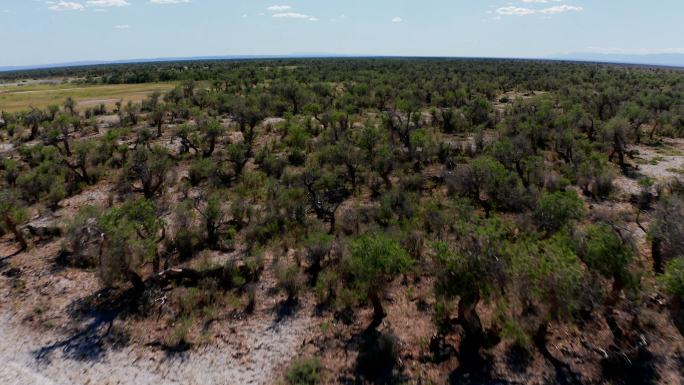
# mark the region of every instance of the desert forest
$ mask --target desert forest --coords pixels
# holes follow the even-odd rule
[[[683,68],[532,60],[420,58],[396,57],[178,61],[71,67],[0,72],[0,371],[25,384],[539,384],[681,384],[684,379],[684,81]]]

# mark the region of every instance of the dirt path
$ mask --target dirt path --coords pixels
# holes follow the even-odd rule
[[[78,104],[83,105],[104,103],[115,102],[121,99],[92,99],[90,100],[82,100],[78,101]]]
[[[83,88],[70,88],[51,90],[39,90],[17,91],[13,90],[7,91],[0,91],[0,94],[6,94],[10,93],[15,94],[29,94],[36,93],[55,92],[70,91],[87,89],[82,87]]]

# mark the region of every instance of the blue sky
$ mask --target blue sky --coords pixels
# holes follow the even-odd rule
[[[0,0],[0,66],[42,64],[89,60],[111,60],[174,57],[236,55],[274,55],[304,53],[319,53],[424,56],[541,57],[568,52],[641,53],[684,52],[684,24],[680,20],[684,10],[684,1],[666,0],[521,0],[516,1],[476,0],[246,0]]]

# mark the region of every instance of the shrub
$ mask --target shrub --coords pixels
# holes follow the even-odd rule
[[[171,248],[178,250],[181,258],[187,258],[191,257],[200,241],[200,234],[195,222],[195,211],[190,202],[186,202],[178,205],[175,210],[173,224],[173,235],[169,241]]]
[[[316,282],[315,291],[318,303],[323,304],[328,303],[335,298],[336,294],[337,283],[340,278],[336,272],[332,271],[326,271],[319,275]]]
[[[554,233],[559,231],[573,221],[579,221],[584,217],[585,213],[584,203],[574,190],[569,190],[564,192],[558,192],[544,195],[538,202],[534,217],[539,228],[550,233]]]
[[[289,385],[316,385],[320,383],[323,378],[322,374],[324,370],[323,364],[318,358],[314,357],[303,361],[296,361],[286,370],[286,380]]]
[[[306,257],[309,263],[314,270],[320,270],[321,266],[321,263],[327,254],[332,250],[333,242],[333,236],[326,233],[314,233],[309,236],[305,243],[307,254],[306,252]]]
[[[684,297],[684,257],[679,257],[670,261],[666,266],[665,273],[660,277],[660,281],[663,286],[665,294],[675,297]]]
[[[278,288],[286,292],[288,301],[295,301],[301,289],[302,281],[299,269],[296,265],[283,261],[279,261],[275,267],[275,273],[278,283]]]
[[[188,176],[191,186],[197,186],[208,177],[208,171],[213,165],[213,161],[209,158],[205,158],[191,164],[188,169]]]
[[[612,192],[614,187],[613,184],[613,180],[616,178],[609,172],[602,172],[596,176],[592,185],[592,191],[595,197],[604,198],[609,196]]]
[[[119,208],[113,208],[98,218],[98,224],[105,238],[100,269],[100,275],[104,282],[110,284],[120,280],[127,280],[132,282],[138,294],[142,294],[144,284],[137,271],[145,261],[158,261],[159,255],[157,251],[157,234],[166,223],[159,219],[156,209],[149,200],[141,199],[140,201],[127,203]]]

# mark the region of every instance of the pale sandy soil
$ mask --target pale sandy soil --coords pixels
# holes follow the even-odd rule
[[[638,194],[641,188],[638,183],[639,179],[645,177],[651,177],[657,182],[663,182],[676,177],[684,177],[684,175],[668,170],[675,169],[680,169],[684,168],[684,154],[676,152],[680,151],[684,152],[684,139],[663,139],[663,146],[634,145],[629,148],[639,151],[639,155],[632,159],[627,159],[627,162],[639,168],[627,176],[621,174],[616,181],[616,185],[622,193],[629,194]],[[638,164],[636,159],[640,159],[650,162],[655,158],[658,158],[657,164]]]
[[[0,313],[0,374],[0,383],[8,385],[17,384],[215,384],[271,384],[276,382],[277,368],[290,360],[307,336],[310,323],[308,317],[294,317],[278,322],[274,319],[254,324],[253,320],[227,324],[225,328],[236,332],[226,336],[216,336],[216,340],[222,340],[221,348],[211,343],[187,353],[171,353],[127,346],[119,350],[113,349],[101,352],[99,357],[82,359],[78,354],[79,345],[89,341],[74,341],[72,345],[60,346],[53,350],[46,349],[64,341],[65,336],[55,333],[37,333],[22,325],[17,315],[3,309]]]

